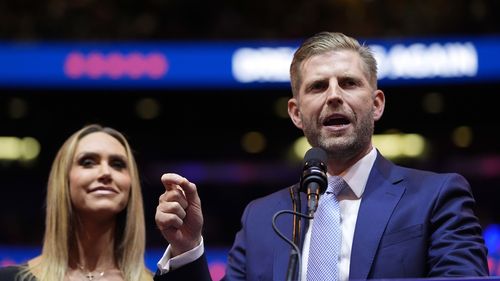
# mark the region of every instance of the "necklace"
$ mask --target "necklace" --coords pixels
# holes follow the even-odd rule
[[[104,274],[105,272],[106,271],[96,272],[86,270],[83,266],[79,265],[78,266],[80,270],[87,280],[92,281],[100,279]]]

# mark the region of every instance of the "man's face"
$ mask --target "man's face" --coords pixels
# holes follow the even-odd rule
[[[360,154],[364,155],[371,147],[371,138],[374,127],[374,122],[382,116],[385,101],[383,92],[372,87],[360,57],[356,52],[348,50],[339,50],[313,56],[303,62],[301,69],[302,82],[297,96],[289,100],[288,107],[289,114],[297,127],[303,130],[304,134],[312,146],[317,146],[321,147],[336,157],[354,157]]]

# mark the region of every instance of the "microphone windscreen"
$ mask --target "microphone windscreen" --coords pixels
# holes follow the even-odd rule
[[[317,147],[313,147],[307,151],[304,157],[304,164],[307,164],[307,162],[314,161],[314,162],[318,161],[322,163],[326,163],[327,161],[327,155],[325,151],[321,148]]]
[[[301,178],[301,190],[307,191],[309,183],[315,183],[319,184],[320,190],[322,194],[325,191],[327,186],[327,178],[326,174],[327,170],[327,153],[321,148],[317,147],[313,147],[306,152],[304,159],[303,172]]]

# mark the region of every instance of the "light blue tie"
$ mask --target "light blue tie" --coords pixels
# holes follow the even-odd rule
[[[339,176],[330,176],[328,179],[328,187],[324,195],[320,198],[317,209],[314,215],[310,244],[307,272],[307,281],[316,281],[339,280],[339,274],[338,263],[341,247],[340,210],[339,203],[336,196],[344,187],[348,186],[346,182]]]

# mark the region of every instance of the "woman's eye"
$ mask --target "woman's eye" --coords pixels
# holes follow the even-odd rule
[[[115,160],[111,161],[111,166],[118,170],[125,169],[127,166],[126,162],[121,160]]]
[[[95,163],[95,161],[93,159],[89,158],[82,158],[81,160],[80,158],[79,165],[80,165],[84,167],[90,167],[94,165]]]

